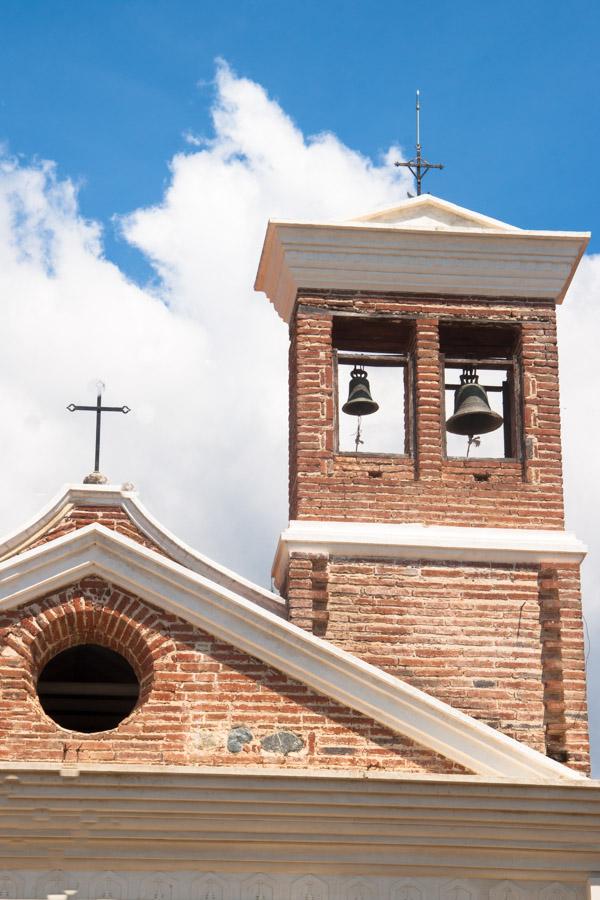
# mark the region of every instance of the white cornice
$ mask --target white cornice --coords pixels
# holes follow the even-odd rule
[[[67,586],[89,574],[96,574],[207,631],[322,693],[462,765],[477,774],[530,780],[583,781],[583,776],[394,677],[287,622],[243,596],[99,524],[92,524],[11,558],[0,564],[0,609],[9,609]]]
[[[509,564],[566,564],[581,563],[588,549],[574,534],[564,531],[500,528],[441,526],[333,521],[293,520],[280,536],[272,571],[275,583],[280,588],[284,585],[289,557],[293,552],[314,553],[356,558],[382,558],[404,560],[416,559]]]
[[[554,785],[511,784],[462,778],[431,780],[391,776],[374,778],[348,773],[341,775],[218,769],[175,771],[171,767],[116,772],[110,765],[61,768],[39,762],[28,767],[0,763],[4,778],[0,786],[0,868],[37,867],[59,860],[65,869],[178,871],[188,867],[196,871],[242,871],[300,871],[356,873],[378,875],[464,875],[469,877],[542,879],[551,877],[584,883],[590,872],[596,870],[600,837],[600,787],[597,782]]]
[[[117,507],[123,510],[136,528],[166,554],[180,564],[203,576],[234,591],[280,615],[285,615],[285,603],[279,596],[253,583],[196,551],[163,526],[143,506],[134,490],[114,485],[88,485],[73,484],[64,486],[45,508],[24,525],[0,541],[0,561],[21,552],[55,525],[76,507]]]
[[[365,290],[405,293],[543,299],[561,303],[589,240],[589,233],[521,230],[434,198],[427,198],[418,206],[409,207],[409,214],[393,222],[392,210],[344,223],[294,222],[272,219],[268,225],[255,285],[255,290],[264,291],[284,320],[290,322],[298,289],[332,290]],[[428,205],[457,224],[435,224],[421,218]],[[405,213],[406,204],[394,210]]]

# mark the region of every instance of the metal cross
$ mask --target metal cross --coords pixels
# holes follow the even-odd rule
[[[420,93],[417,89],[416,96],[416,157],[406,162],[395,162],[395,167],[407,167],[416,180],[417,188],[417,196],[421,195],[422,179],[430,169],[444,169],[444,164],[433,164],[422,158],[420,139]]]
[[[98,391],[96,405],[92,406],[84,405],[76,405],[72,403],[67,406],[67,410],[72,411],[94,411],[96,415],[95,459],[94,464],[94,472],[99,473],[100,444],[101,424],[101,414],[104,412],[120,412],[126,414],[131,411],[130,408],[124,405],[119,407],[109,406],[102,406],[101,402],[104,385],[101,381],[97,385]]]

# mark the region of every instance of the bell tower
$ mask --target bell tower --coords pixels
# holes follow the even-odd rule
[[[287,601],[290,620],[562,762],[587,772],[588,748],[579,570],[586,548],[564,529],[556,313],[590,237],[587,233],[525,231],[425,194],[388,210],[343,223],[269,222],[255,288],[264,291],[290,328],[289,527],[281,534],[273,569],[275,582]]]

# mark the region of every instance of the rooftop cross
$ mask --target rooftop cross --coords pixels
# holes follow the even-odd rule
[[[72,403],[67,406],[68,411],[94,411],[96,414],[96,426],[95,449],[94,471],[84,479],[84,483],[104,483],[108,480],[100,472],[99,464],[100,454],[101,416],[103,412],[120,412],[126,414],[130,412],[130,408],[124,405],[119,407],[111,406],[102,406],[102,394],[105,386],[100,380],[97,384],[97,400],[95,405],[76,405]]]
[[[417,196],[421,195],[422,179],[430,169],[444,169],[443,164],[433,164],[422,158],[420,139],[420,93],[417,89],[416,96],[416,157],[405,162],[396,162],[394,166],[401,167],[407,167],[416,180],[417,188]]]

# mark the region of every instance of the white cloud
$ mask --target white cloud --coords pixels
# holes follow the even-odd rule
[[[583,258],[571,288],[558,314],[559,330],[561,404],[564,474],[567,526],[588,544],[589,553],[582,570],[584,610],[589,638],[588,647],[588,694],[592,740],[597,760],[595,769],[600,769],[600,532],[598,526],[598,511],[600,507],[600,480],[598,476],[598,448],[600,444],[600,388],[598,374],[598,360],[600,325],[600,255]]]
[[[105,417],[102,469],[118,481],[133,480],[151,511],[200,550],[266,585],[277,535],[287,515],[287,332],[266,299],[251,290],[268,217],[347,218],[402,199],[410,182],[390,164],[399,152],[395,147],[377,164],[348,149],[329,133],[307,140],[260,86],[236,76],[223,64],[217,71],[213,139],[188,135],[189,152],[172,159],[170,184],[157,206],[137,211],[120,222],[123,235],[149,258],[161,279],[159,292],[139,288],[103,256],[101,227],[81,218],[74,184],[58,178],[51,164],[24,166],[5,158],[0,167],[0,295],[3,299],[0,338],[0,407],[2,411],[2,495],[0,530],[9,531],[48,500],[64,482],[80,480],[93,466],[93,420],[89,414],[65,412],[67,402],[91,402],[98,377],[107,383],[106,402],[130,405],[131,415]],[[600,548],[594,523],[600,491],[594,471],[598,442],[597,348],[600,259],[587,259],[562,311],[562,372],[569,523],[598,553],[587,574],[587,612],[592,633],[591,680],[600,683],[596,648],[600,647]]]
[[[103,257],[101,228],[80,216],[74,184],[58,178],[52,164],[24,167],[7,158],[0,170],[0,285],[3,301],[0,341],[0,397],[5,425],[3,445],[4,501],[0,509],[0,529],[12,529],[20,517],[33,512],[66,481],[77,481],[93,467],[93,420],[88,413],[66,413],[67,402],[91,402],[98,377],[107,382],[106,402],[131,406],[130,416],[105,416],[102,467],[115,481],[132,480],[139,488],[144,502],[173,529],[208,554],[268,585],[271,556],[287,513],[287,330],[265,298],[252,290],[267,219],[274,215],[347,217],[403,197],[408,181],[383,160],[380,166],[346,148],[331,134],[307,140],[257,84],[238,78],[223,64],[217,69],[213,139],[196,138],[190,152],[172,159],[170,185],[158,206],[135,212],[120,223],[124,235],[150,259],[160,277],[159,293],[140,289]]]

